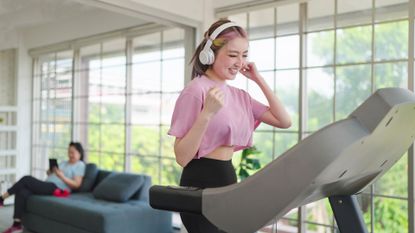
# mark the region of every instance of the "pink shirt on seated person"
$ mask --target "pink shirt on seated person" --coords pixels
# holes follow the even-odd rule
[[[184,89],[177,100],[173,114],[171,123],[171,127],[168,134],[179,138],[183,138],[190,129],[195,121],[199,113],[202,111],[205,98],[209,90],[214,87],[218,87],[224,92],[224,105],[214,116],[210,121],[206,131],[203,137],[198,151],[195,157],[200,158],[210,153],[220,146],[234,146],[234,151],[243,149],[252,146],[252,138],[253,132],[260,122],[260,118],[269,108],[251,97],[246,91],[225,84],[220,84],[204,76],[200,76],[193,79]]]

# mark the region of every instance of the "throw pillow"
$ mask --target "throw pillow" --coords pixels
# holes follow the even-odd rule
[[[96,187],[93,191],[93,194],[95,198],[101,199],[109,201],[120,202],[124,202],[130,199],[135,192],[144,184],[144,180],[141,176],[132,174],[124,173],[112,173],[102,180]]]
[[[96,178],[98,174],[98,169],[96,165],[97,164],[90,163],[86,165],[85,172],[80,188],[75,191],[78,192],[90,192],[92,189],[95,182]]]

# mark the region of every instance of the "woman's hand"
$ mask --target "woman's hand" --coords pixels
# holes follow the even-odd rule
[[[53,170],[54,173],[61,179],[63,179],[65,177],[63,171],[58,168],[54,167]]]
[[[81,185],[83,178],[83,176],[76,176],[72,179],[65,176],[63,171],[58,168],[54,167],[53,172],[67,185],[72,189],[78,189]]]
[[[194,158],[198,151],[203,137],[206,131],[210,121],[215,114],[223,107],[224,103],[224,94],[219,87],[214,87],[209,90],[206,94],[201,113],[197,117],[192,126],[184,136],[180,138],[176,138],[174,146],[174,151],[176,158],[177,163],[181,166],[184,167]],[[186,111],[184,108],[182,111]]]
[[[217,87],[215,87],[209,90],[205,99],[203,111],[204,112],[209,115],[212,116],[215,114],[223,107],[224,103],[224,93]]]
[[[256,83],[262,79],[261,75],[260,75],[254,62],[248,62],[245,66],[240,69],[240,73],[242,74],[249,79],[255,82]]]
[[[262,91],[266,98],[267,98],[270,109],[262,115],[260,120],[265,123],[272,126],[280,128],[289,128],[291,125],[291,119],[289,115],[280,101],[259,73],[256,66],[253,62],[248,62],[239,72],[256,83]]]

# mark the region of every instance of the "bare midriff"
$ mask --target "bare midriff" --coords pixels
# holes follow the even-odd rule
[[[231,159],[233,155],[234,149],[234,147],[232,146],[220,146],[207,155],[202,157],[207,158],[219,160],[223,160],[226,161]]]

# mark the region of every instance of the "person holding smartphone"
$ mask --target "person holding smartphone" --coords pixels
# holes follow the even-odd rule
[[[14,233],[23,232],[23,229],[21,219],[26,203],[27,198],[32,194],[41,195],[50,195],[64,193],[68,193],[72,190],[79,188],[81,185],[85,171],[86,164],[83,162],[84,152],[82,145],[78,142],[70,142],[68,148],[68,160],[60,163],[58,167],[54,166],[52,172],[51,170],[47,170],[48,178],[44,181],[39,180],[31,176],[25,176],[23,177],[4,193],[0,197],[0,206],[2,206],[5,199],[12,195],[15,195],[14,210],[13,218],[14,220],[12,226],[2,232],[5,233]]]

